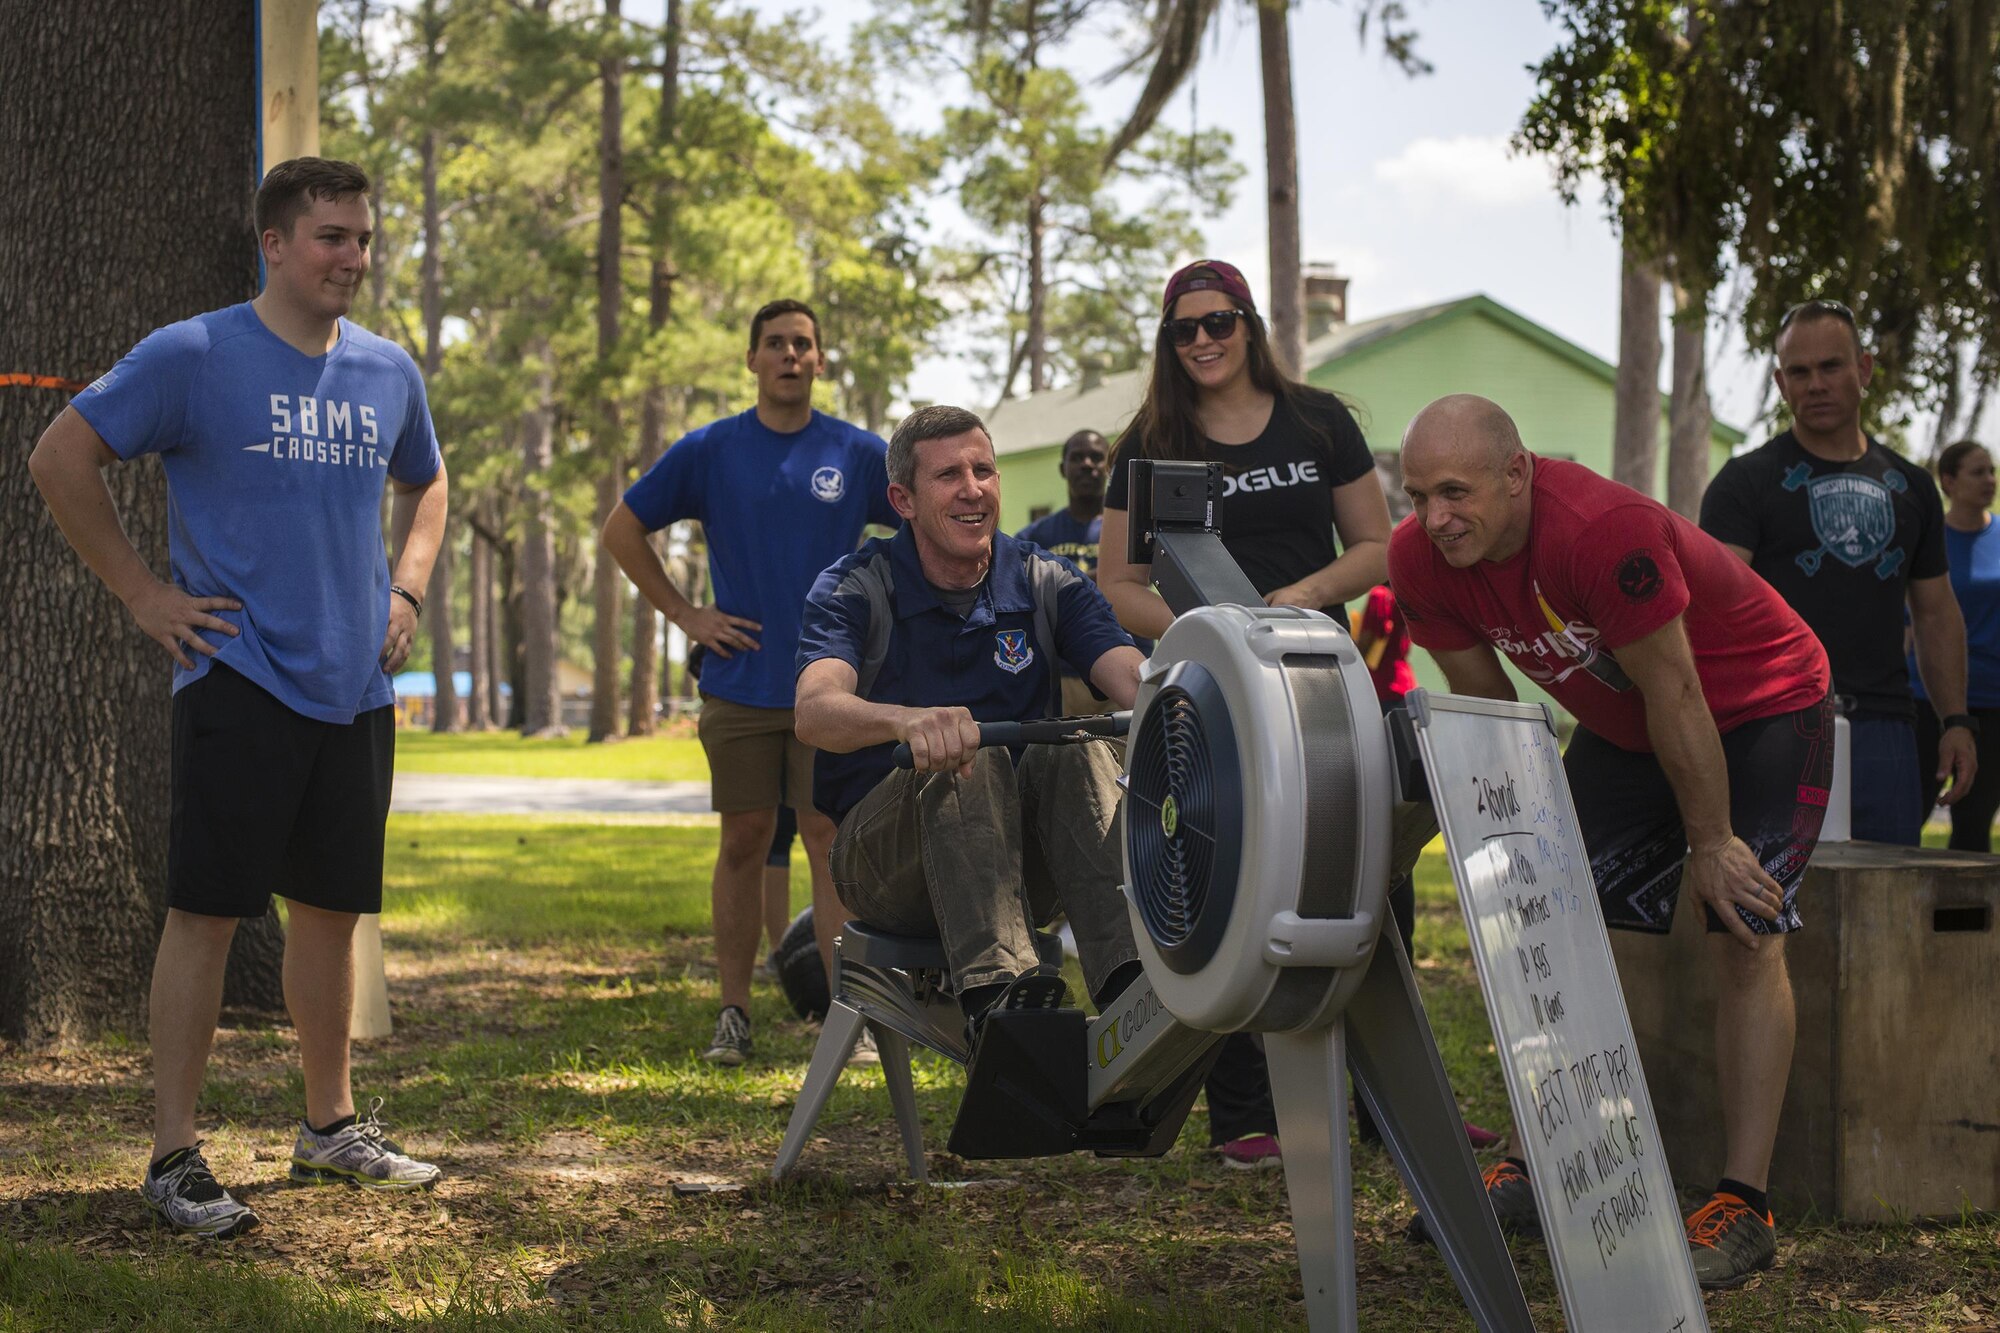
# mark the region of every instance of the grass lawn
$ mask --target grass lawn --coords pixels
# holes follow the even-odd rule
[[[506,731],[444,735],[420,729],[400,729],[396,736],[396,767],[399,772],[550,778],[596,778],[653,781],[708,781],[709,773],[700,744],[683,723],[686,734],[622,740],[607,744],[587,745],[581,730],[557,739],[523,739],[518,732]]]
[[[209,1244],[155,1230],[133,1187],[144,1164],[150,1095],[143,1043],[113,1039],[57,1054],[0,1049],[0,1329],[542,1329],[1251,1330],[1304,1327],[1281,1173],[1229,1172],[1207,1153],[1199,1110],[1173,1153],[1153,1162],[963,1162],[942,1151],[963,1081],[957,1067],[923,1057],[915,1071],[934,1177],[963,1187],[928,1189],[896,1183],[898,1146],[879,1070],[849,1071],[792,1183],[765,1181],[814,1036],[767,986],[757,991],[757,1058],[743,1070],[716,1071],[696,1059],[712,1027],[714,982],[705,935],[712,830],[651,824],[418,815],[391,819],[387,935],[396,1034],[357,1046],[356,1092],[384,1096],[395,1135],[449,1173],[435,1194],[390,1198],[287,1186],[284,1170],[301,1093],[289,1027],[238,1015],[221,1035],[203,1110],[210,1161],[264,1217],[263,1229],[234,1243]],[[2000,1315],[2000,1238],[1990,1217],[1947,1226],[1830,1227],[1782,1217],[1781,1266],[1743,1290],[1709,1298],[1710,1321],[1719,1330],[1992,1329]],[[1472,1327],[1437,1253],[1403,1241],[1409,1203],[1381,1151],[1355,1150],[1362,1327],[1431,1333]],[[1432,1020],[1468,1115],[1489,1126],[1505,1123],[1504,1096],[1450,888],[1436,852],[1423,865],[1417,954]],[[1515,1259],[1542,1329],[1562,1327],[1544,1250],[1519,1242]]]

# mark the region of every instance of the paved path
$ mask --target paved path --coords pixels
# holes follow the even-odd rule
[[[586,813],[711,814],[709,785],[703,781],[659,782],[600,779],[567,779],[403,773],[395,776],[392,799],[392,813],[577,814]]]

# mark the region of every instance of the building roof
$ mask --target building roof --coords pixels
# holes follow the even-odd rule
[[[1106,375],[1094,385],[1075,384],[1025,398],[1007,399],[985,417],[998,457],[1059,443],[1078,429],[1094,429],[1114,439],[1130,421],[1145,394],[1146,368]],[[1613,386],[1617,367],[1482,293],[1398,312],[1354,324],[1339,325],[1306,345],[1305,362],[1309,374],[1358,351],[1394,342],[1444,320],[1483,315]],[[1712,432],[1734,445],[1746,438],[1741,430],[1715,419]]]

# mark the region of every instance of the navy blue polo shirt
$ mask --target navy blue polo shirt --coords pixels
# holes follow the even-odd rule
[[[752,708],[793,708],[795,635],[802,598],[816,576],[833,561],[854,550],[866,524],[898,527],[901,521],[888,500],[884,441],[863,429],[814,410],[807,426],[788,435],[768,429],[753,408],[698,428],[679,441],[624,493],[624,503],[650,533],[683,518],[703,523],[715,607],[760,623],[759,649],[707,655],[699,682],[704,693]]]
[[[874,702],[913,707],[964,706],[980,722],[1029,720],[1060,715],[1059,665],[1066,663],[1081,677],[1110,649],[1132,644],[1099,591],[1070,562],[1003,533],[995,534],[993,561],[971,612],[962,618],[944,606],[924,577],[910,527],[889,538],[873,539],[820,574],[806,601],[797,664],[799,672],[820,658],[838,658],[856,669],[858,697]],[[816,760],[814,804],[837,822],[890,772],[892,745],[884,744],[843,755],[820,750]]]

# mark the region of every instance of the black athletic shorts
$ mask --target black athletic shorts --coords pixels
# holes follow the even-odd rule
[[[1670,930],[1688,847],[1677,800],[1654,754],[1626,751],[1579,727],[1564,756],[1565,771],[1607,926],[1661,934]],[[1820,834],[1832,775],[1834,706],[1831,698],[1807,708],[1743,724],[1721,736],[1729,782],[1731,826],[1782,889],[1783,905],[1776,923],[1735,908],[1754,934],[1778,934],[1801,928],[1795,897]],[[1726,929],[1712,909],[1704,908],[1708,931]]]
[[[394,743],[393,707],[374,708],[344,726],[306,718],[237,672],[215,662],[203,677],[179,691],[173,699],[168,902],[174,908],[206,916],[257,917],[267,911],[273,894],[329,911],[371,913],[380,911],[385,823],[390,801]]]

